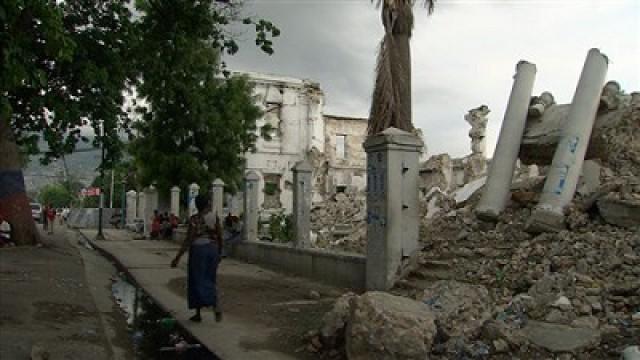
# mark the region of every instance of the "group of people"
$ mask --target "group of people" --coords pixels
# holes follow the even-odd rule
[[[43,208],[41,216],[43,224],[43,230],[48,232],[48,234],[53,234],[54,230],[54,224],[56,216],[56,210],[49,204],[48,204]]]
[[[169,215],[166,211],[164,214],[160,214],[158,210],[154,210],[154,213],[151,220],[151,228],[150,235],[151,239],[171,239],[175,230],[178,226],[178,219],[173,213]]]

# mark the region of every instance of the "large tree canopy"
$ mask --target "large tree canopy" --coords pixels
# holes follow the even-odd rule
[[[122,110],[123,93],[127,80],[136,73],[128,63],[130,46],[136,38],[126,0],[67,0],[63,2],[40,0],[7,0],[0,4],[0,136],[0,210],[14,227],[16,243],[21,244],[35,243],[38,237],[31,215],[21,169],[21,152],[36,153],[40,150],[37,146],[40,137],[48,144],[42,159],[45,164],[52,158],[71,152],[82,137],[80,128],[84,125],[96,126],[101,119],[110,136],[104,138],[110,159],[118,158],[120,147],[115,132],[116,124],[127,120]]]
[[[121,155],[122,145],[117,129],[130,129],[131,121],[123,109],[126,88],[136,83],[140,93],[151,106],[137,125],[141,141],[133,146],[138,149],[148,141],[150,146],[160,146],[162,140],[176,140],[163,145],[192,155],[184,164],[197,163],[195,170],[189,173],[189,180],[200,181],[212,174],[230,178],[242,160],[232,151],[250,148],[252,125],[258,110],[248,105],[249,93],[245,80],[237,79],[226,81],[216,78],[219,53],[235,53],[239,48],[227,30],[227,25],[238,19],[238,8],[230,1],[150,0],[136,2],[140,14],[135,22],[129,9],[130,0],[5,0],[0,5],[0,169],[0,210],[14,227],[17,244],[36,243],[37,236],[26,194],[22,172],[21,152],[34,153],[43,151],[43,162],[72,151],[78,141],[85,140],[81,128],[87,124],[97,130],[100,122],[104,122],[105,136],[95,138],[93,145],[104,144],[107,156],[104,167],[111,168]],[[243,23],[256,27],[256,44],[269,54],[272,50],[270,37],[278,35],[278,29],[265,20],[243,19]],[[174,153],[157,159],[165,168],[177,157]],[[217,161],[200,164],[202,157],[224,157],[226,161]],[[38,139],[45,139],[46,149],[37,149]],[[143,167],[142,179],[153,170]],[[171,172],[163,168],[155,179]],[[176,132],[181,138],[168,136],[166,132]],[[214,145],[207,144],[210,139],[221,139]],[[165,183],[174,182],[173,178],[166,178]],[[137,163],[145,165],[144,156]],[[223,166],[230,171],[221,174]]]
[[[235,19],[234,5],[222,4],[212,0],[195,2],[191,1],[160,0],[143,2],[140,7],[143,16],[141,21],[142,39],[138,56],[141,71],[139,93],[150,106],[139,109],[143,116],[143,121],[136,123],[136,136],[131,149],[140,175],[139,180],[144,185],[155,183],[158,188],[165,191],[175,185],[184,187],[193,181],[207,186],[215,177],[219,177],[229,184],[242,177],[243,154],[252,147],[255,140],[255,121],[261,115],[251,96],[251,88],[244,77],[227,76],[219,61],[221,52],[232,54],[237,51],[237,45],[227,34],[226,26]],[[268,53],[272,53],[270,36],[278,36],[278,29],[268,22],[261,20],[243,19],[244,24],[254,24],[257,32],[256,44]]]

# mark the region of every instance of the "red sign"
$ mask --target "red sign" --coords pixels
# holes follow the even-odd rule
[[[96,187],[92,187],[88,188],[85,188],[81,190],[81,196],[99,196],[100,194],[100,188]]]

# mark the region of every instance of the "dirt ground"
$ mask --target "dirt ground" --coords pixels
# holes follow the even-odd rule
[[[57,226],[55,236],[43,235],[44,247],[24,247],[0,248],[0,359],[30,359],[33,350],[38,348],[48,353],[51,360],[62,359],[134,359],[133,351],[127,336],[126,323],[123,316],[110,298],[109,280],[115,270],[103,259],[86,257],[92,255],[80,254],[82,250],[75,246],[75,234]],[[84,263],[91,260],[91,278],[87,278]],[[103,297],[96,302],[95,295]]]
[[[260,275],[252,274],[248,275],[243,274],[244,269],[239,266],[234,266],[233,260],[223,260],[218,277],[218,286],[221,293],[221,303],[225,313],[263,324],[269,327],[278,329],[269,339],[266,343],[248,343],[244,345],[248,348],[257,349],[277,349],[301,359],[318,359],[319,355],[306,350],[305,335],[311,331],[319,329],[322,317],[333,305],[335,299],[349,290],[335,288],[317,284],[300,278],[284,276],[268,270],[260,271]],[[172,280],[169,285],[172,291],[186,298],[186,278]],[[312,291],[318,292],[320,299],[310,295]]]

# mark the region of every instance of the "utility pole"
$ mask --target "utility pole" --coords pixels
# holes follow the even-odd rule
[[[114,169],[111,169],[111,175],[110,200],[110,208],[113,208],[114,190]]]
[[[98,226],[98,232],[95,240],[104,240],[105,238],[103,234],[103,215],[104,193],[104,163],[105,159],[104,138],[104,120],[100,120],[101,156],[100,174],[101,180],[101,185],[99,201]]]

